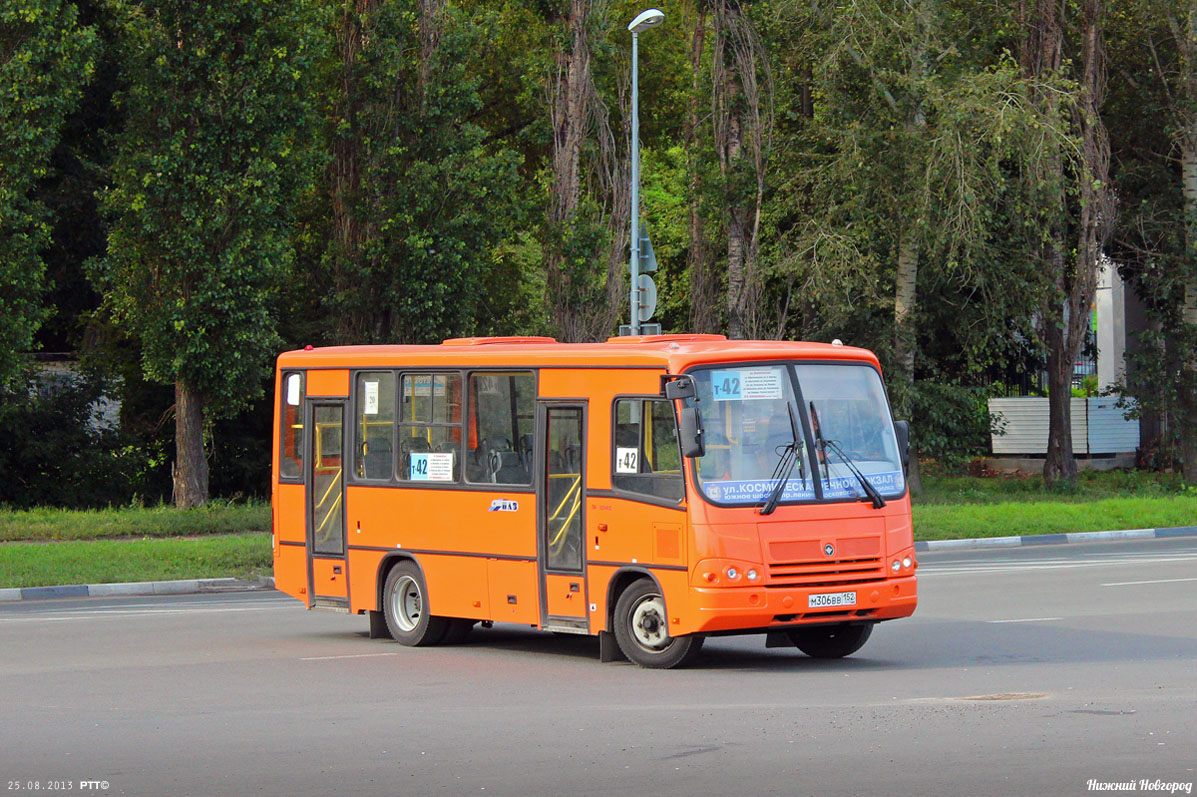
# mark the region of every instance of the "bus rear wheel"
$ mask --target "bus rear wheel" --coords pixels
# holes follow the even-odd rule
[[[841,658],[856,652],[862,647],[871,635],[873,623],[851,625],[847,624],[791,630],[788,635],[797,648],[811,657],[824,659]]]
[[[438,644],[446,634],[448,624],[445,618],[431,616],[427,609],[427,591],[422,575],[417,567],[411,561],[403,561],[393,567],[387,577],[384,588],[383,599],[384,614],[389,632],[396,641],[407,646],[428,646]]]
[[[671,668],[690,662],[701,649],[704,639],[701,635],[670,636],[663,598],[655,583],[643,578],[629,586],[620,596],[616,604],[614,623],[614,631],[619,648],[629,660],[645,668]]]

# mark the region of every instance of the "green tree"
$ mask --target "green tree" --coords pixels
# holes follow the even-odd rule
[[[22,366],[21,354],[33,346],[33,337],[44,316],[41,304],[45,267],[40,253],[48,246],[50,227],[44,206],[30,196],[38,180],[46,176],[49,157],[57,143],[65,119],[80,97],[80,89],[93,72],[97,50],[95,29],[79,26],[75,6],[58,0],[16,0],[0,7],[0,384],[9,381]]]
[[[1140,0],[1112,10],[1110,59],[1128,79],[1112,81],[1108,115],[1115,161],[1114,180],[1120,195],[1118,228],[1115,233],[1113,254],[1149,311],[1150,326],[1138,333],[1139,345],[1132,354],[1127,388],[1136,397],[1146,428],[1158,429],[1158,436],[1143,443],[1160,466],[1182,465],[1186,481],[1197,484],[1197,335],[1197,7],[1179,0]],[[1152,416],[1159,422],[1146,427]]]
[[[344,4],[337,25],[339,64],[330,188],[334,238],[323,261],[330,288],[326,306],[335,341],[346,343],[431,343],[446,336],[475,334],[493,308],[508,306],[519,287],[495,290],[504,270],[495,249],[510,237],[523,212],[517,191],[520,156],[504,146],[487,146],[485,130],[470,120],[480,109],[479,76],[471,70],[473,52],[487,31],[444,0],[396,0],[392,2],[351,2]]]
[[[212,418],[235,412],[259,392],[277,342],[270,300],[288,266],[291,210],[304,180],[310,90],[309,77],[318,54],[319,14],[314,2],[269,4],[246,0],[201,5],[181,0],[122,4],[127,90],[122,97],[126,121],[103,205],[110,221],[107,256],[94,264],[94,276],[118,324],[141,343],[145,373],[157,382],[174,383],[176,428],[175,499],[179,506],[203,505],[208,496],[208,470],[204,452],[204,425]]]

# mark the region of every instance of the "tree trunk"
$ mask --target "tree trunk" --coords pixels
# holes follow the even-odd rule
[[[578,289],[572,271],[573,264],[568,261],[567,242],[578,212],[581,195],[581,153],[585,132],[590,60],[587,26],[588,3],[584,0],[570,0],[569,9],[563,21],[569,43],[556,51],[556,80],[550,109],[553,133],[553,174],[550,189],[548,220],[550,233],[555,236],[547,248],[545,264],[551,313],[558,335],[569,342],[584,339],[586,325],[575,303]]]
[[[916,343],[911,315],[916,305],[916,293],[920,254],[920,244],[918,234],[908,226],[901,235],[898,252],[894,310],[894,343],[895,359],[908,388],[913,385]]]
[[[203,433],[204,423],[204,404],[202,395],[188,387],[181,378],[175,382],[176,404],[176,462],[174,470],[174,499],[177,507],[184,508],[203,506],[208,499],[209,481],[208,465],[205,457]]]
[[[727,200],[727,271],[728,289],[727,294],[728,334],[731,339],[744,339],[747,326],[746,316],[749,311],[746,292],[746,266],[747,244],[745,237],[745,217],[748,210],[734,198],[729,196]],[[732,114],[727,121],[727,137],[725,153],[726,171],[734,169],[741,156],[742,144],[742,128],[739,116]]]
[[[901,372],[899,411],[907,415],[911,413],[910,396],[913,389],[916,342],[911,315],[916,305],[916,292],[920,253],[920,241],[917,233],[908,226],[903,232],[899,243],[895,289],[894,316],[894,340],[895,360]],[[912,430],[909,471],[907,476],[911,494],[921,493],[921,472],[918,461],[917,430]]]
[[[341,296],[360,284],[365,241],[369,237],[357,206],[360,201],[363,135],[358,123],[357,110],[360,92],[355,75],[357,58],[363,46],[364,36],[361,19],[374,11],[378,0],[346,0],[336,31],[337,45],[341,61],[340,90],[334,114],[345,131],[333,136],[330,199],[333,232],[332,275],[334,296]],[[334,343],[345,344],[368,342],[379,325],[364,307],[345,308],[334,314],[332,334]]]
[[[696,11],[691,43],[691,91],[685,140],[688,168],[690,173],[688,266],[690,275],[690,331],[704,333],[716,332],[718,323],[716,300],[717,286],[711,266],[701,206],[702,193],[701,164],[699,156],[700,78],[707,20],[706,7],[702,6]]]
[[[766,60],[761,55],[763,47],[740,3],[721,0],[714,7],[712,58],[712,115],[715,149],[718,155],[723,185],[728,259],[728,333],[731,338],[759,337],[761,316],[759,304],[762,292],[761,278],[758,272],[759,234],[763,204],[767,157],[772,128],[772,81]],[[749,189],[748,176],[753,178],[754,186]]]
[[[1065,350],[1064,329],[1049,322],[1043,325],[1048,351],[1047,358],[1049,413],[1048,447],[1043,472],[1045,484],[1050,487],[1063,483],[1071,485],[1077,481],[1077,465],[1072,447],[1071,406],[1071,380],[1073,357]]]
[[[1178,386],[1178,400],[1181,422],[1178,427],[1180,440],[1183,478],[1188,484],[1197,484],[1197,396],[1190,388],[1197,383],[1197,352],[1189,352],[1180,365],[1183,370]],[[1182,173],[1187,253],[1190,264],[1197,255],[1197,130],[1192,129],[1196,125],[1190,123],[1187,137],[1182,147]],[[1185,324],[1197,326],[1197,278],[1190,275],[1184,282],[1182,319]]]

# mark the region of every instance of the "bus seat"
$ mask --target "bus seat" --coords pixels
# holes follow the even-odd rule
[[[391,437],[389,433],[368,434],[365,447],[366,452],[363,458],[363,477],[368,479],[391,478],[392,457],[393,451]]]

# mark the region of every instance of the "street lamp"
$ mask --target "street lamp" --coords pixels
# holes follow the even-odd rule
[[[639,309],[639,259],[640,255],[639,214],[639,171],[638,68],[638,34],[659,25],[664,21],[664,13],[658,9],[649,9],[636,16],[627,28],[632,35],[631,163],[631,213],[630,236],[630,309],[629,330],[632,335],[638,335],[640,330]]]

